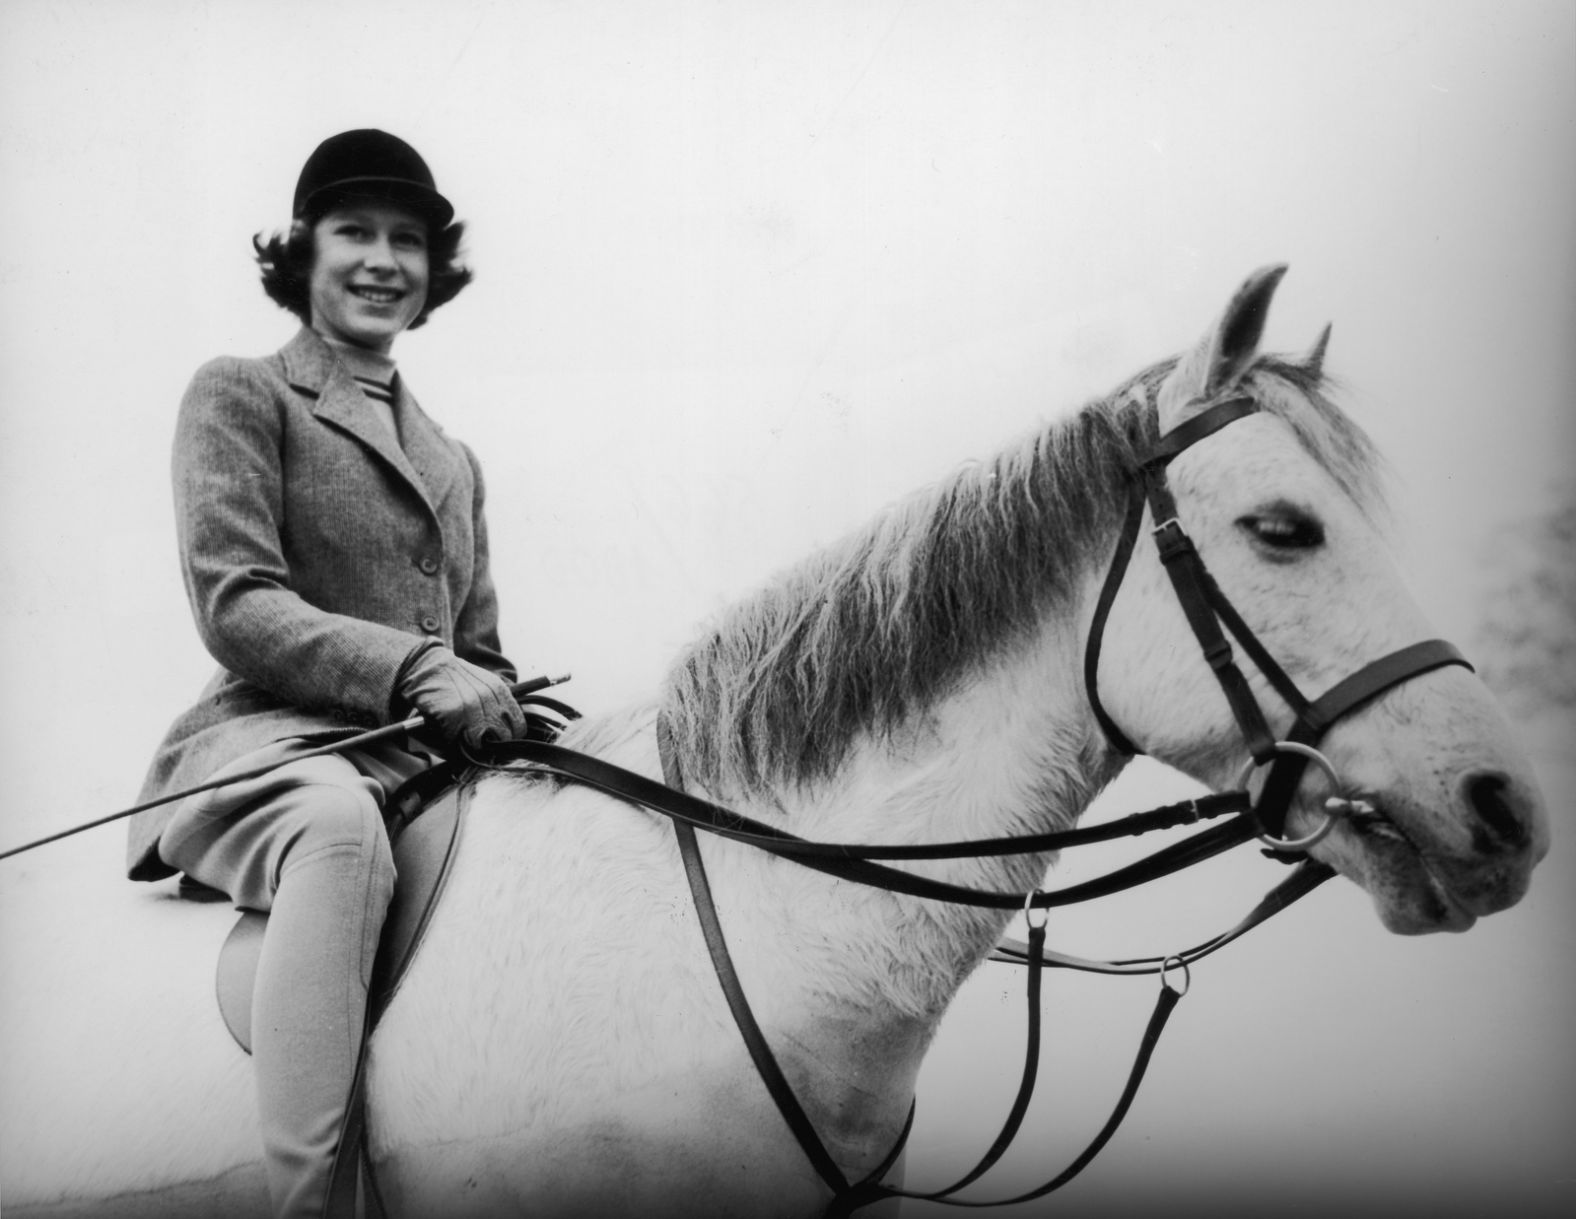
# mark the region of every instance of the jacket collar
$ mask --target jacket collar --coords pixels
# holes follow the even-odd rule
[[[364,394],[331,348],[317,333],[305,326],[279,352],[286,380],[295,390],[316,400],[313,415],[347,432],[398,473],[435,511],[453,480],[453,455],[447,439],[424,413],[399,377],[394,410],[400,438],[396,439],[370,409]]]

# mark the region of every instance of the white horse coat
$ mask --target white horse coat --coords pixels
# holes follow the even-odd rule
[[[1225,388],[1254,395],[1265,408],[1183,453],[1172,469],[1182,519],[1222,586],[1298,684],[1317,693],[1378,655],[1426,636],[1426,624],[1396,583],[1364,505],[1372,492],[1360,434],[1317,397],[1318,366],[1256,355],[1278,268],[1252,276],[1192,354],[1149,370],[1081,417],[913,499],[721,618],[679,662],[661,696],[693,789],[811,840],[925,842],[1068,827],[1124,763],[1094,723],[1080,665],[1094,598],[1115,537],[1123,422],[1166,431]],[[494,776],[479,783],[454,874],[421,953],[371,1042],[369,1142],[380,1190],[396,1216],[812,1216],[825,1210],[829,1193],[787,1131],[751,1064],[712,972],[667,821],[580,787]],[[6,876],[7,916],[27,919],[28,960],[7,961],[0,1137],[6,1216],[265,1216],[250,1064],[224,1031],[211,994],[214,957],[234,914],[173,900],[168,888],[117,893],[113,915],[87,917],[39,856]],[[702,836],[717,904],[750,1003],[824,1142],[853,1181],[881,1162],[903,1125],[922,1058],[949,1000],[1005,929],[1011,913],[955,908],[853,885],[723,840]],[[1322,746],[1345,778],[1382,810],[1373,823],[1343,822],[1313,853],[1368,889],[1386,925],[1408,932],[1460,927],[1520,899],[1548,838],[1536,789],[1497,709],[1471,674],[1451,668],[1409,682],[1335,728]],[[1219,789],[1233,785],[1246,753],[1151,550],[1141,543],[1110,617],[1098,678],[1104,706],[1144,750]],[[564,742],[657,778],[653,705],[578,723]],[[1024,893],[1040,884],[1049,857],[902,865],[959,883]],[[1307,779],[1293,825],[1317,821],[1326,788]],[[152,956],[169,966],[117,977],[102,963]],[[1283,727],[1289,715],[1255,673],[1258,700]]]

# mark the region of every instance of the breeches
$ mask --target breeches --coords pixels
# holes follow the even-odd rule
[[[365,1021],[368,985],[380,933],[393,892],[395,872],[380,807],[397,784],[431,765],[430,757],[391,747],[289,762],[311,744],[287,739],[238,760],[226,769],[240,772],[279,759],[285,764],[264,776],[189,798],[166,827],[159,842],[162,858],[194,879],[227,894],[238,908],[270,912],[258,968],[252,1012],[253,1048],[266,1173],[276,1216],[323,1216]]]

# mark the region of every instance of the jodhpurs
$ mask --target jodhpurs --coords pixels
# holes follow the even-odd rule
[[[193,797],[184,803],[160,836],[163,860],[205,885],[227,893],[237,908],[269,912],[252,1005],[253,1050],[265,1168],[274,1214],[281,1219],[321,1219],[327,1212],[329,1178],[344,1122],[346,1103],[361,1043],[371,971],[396,876],[380,809],[397,784],[431,765],[432,756],[386,745],[366,751],[290,762],[264,776]],[[239,759],[225,769],[241,771],[307,751],[311,744],[287,739]]]

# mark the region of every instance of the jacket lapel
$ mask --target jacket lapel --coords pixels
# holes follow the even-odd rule
[[[416,454],[424,458],[419,466],[369,407],[364,394],[330,348],[312,329],[303,327],[281,351],[286,379],[294,389],[315,400],[313,415],[352,436],[402,477],[433,511],[439,498],[438,489],[423,475],[441,468],[441,463],[430,459],[431,437],[417,443]],[[415,436],[433,429],[423,418],[424,428],[409,426],[408,421],[418,415],[401,383],[395,414],[407,446]]]
[[[396,376],[395,414],[405,456],[424,487],[431,505],[441,504],[456,476],[455,457],[452,445],[433,421],[427,417],[405,385],[403,377]]]

